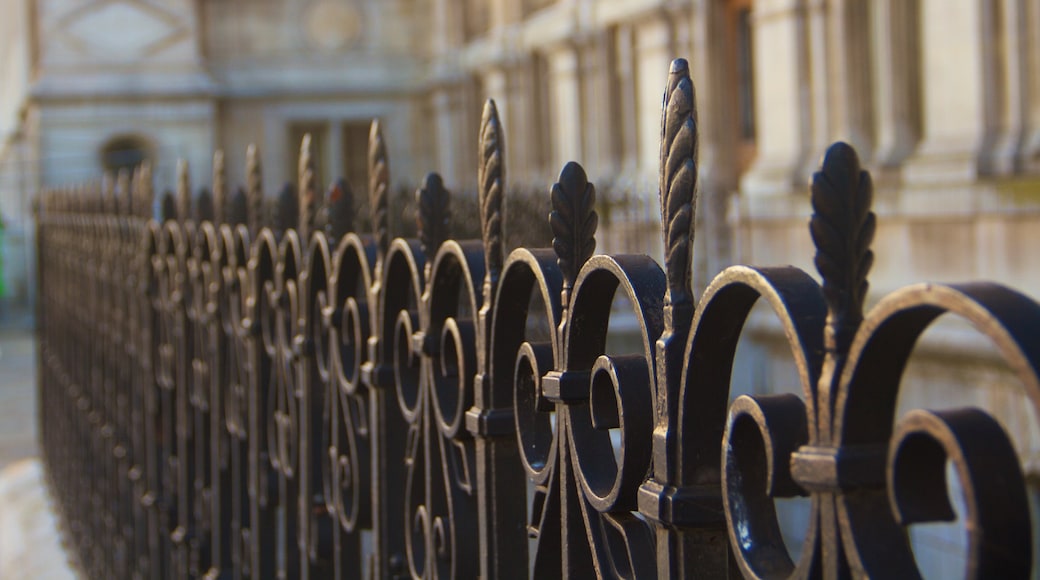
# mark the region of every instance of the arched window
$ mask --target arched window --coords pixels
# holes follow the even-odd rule
[[[123,169],[131,170],[151,158],[150,148],[143,138],[133,135],[123,135],[110,139],[101,149],[101,163],[104,170],[115,173]]]

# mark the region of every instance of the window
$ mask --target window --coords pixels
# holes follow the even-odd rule
[[[755,155],[756,128],[755,109],[754,52],[752,21],[752,0],[727,0],[725,19],[727,23],[731,80],[736,100],[735,128],[738,136],[736,147],[738,170],[742,173],[748,168]]]
[[[150,149],[144,140],[137,136],[126,135],[116,137],[110,140],[101,149],[101,163],[104,170],[108,172],[117,173],[123,169],[132,170],[151,158]]]

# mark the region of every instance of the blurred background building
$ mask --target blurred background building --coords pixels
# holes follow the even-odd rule
[[[1040,191],[1040,0],[4,0],[5,16],[0,22],[0,211],[6,223],[3,266],[8,311],[29,309],[33,294],[31,196],[42,188],[98,178],[102,172],[152,161],[157,186],[172,186],[176,159],[188,159],[196,186],[207,182],[212,149],[224,149],[231,183],[243,183],[246,145],[260,146],[268,195],[294,176],[298,143],[304,133],[312,133],[322,182],[343,175],[363,192],[368,121],[381,118],[390,150],[391,174],[400,188],[414,185],[428,170],[440,171],[451,189],[475,188],[478,126],[482,99],[496,98],[507,135],[507,175],[510,186],[545,188],[568,159],[582,162],[597,185],[609,235],[600,235],[600,251],[660,252],[656,197],[662,92],[671,58],[688,57],[697,86],[700,128],[700,202],[695,271],[699,288],[728,263],[795,264],[813,273],[807,182],[829,142],[841,139],[853,144],[874,176],[878,227],[873,297],[915,280],[993,279],[1035,294],[1040,286]],[[1038,424],[1005,371],[968,331],[951,326],[927,337],[906,378],[923,400],[967,398],[1006,419],[1031,474],[1040,473]],[[735,376],[750,391],[798,390],[780,327],[765,316],[752,319],[751,342]]]

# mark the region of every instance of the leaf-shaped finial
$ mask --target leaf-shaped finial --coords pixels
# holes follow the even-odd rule
[[[828,350],[843,354],[847,352],[853,337],[863,317],[863,307],[868,288],[867,276],[873,262],[873,252],[869,249],[875,233],[876,219],[871,209],[873,185],[869,173],[862,170],[855,150],[848,144],[840,142],[831,146],[825,154],[821,170],[813,175],[811,187],[811,198],[814,211],[810,224],[810,231],[817,249],[815,264],[823,279],[823,293],[828,305],[828,317],[825,335],[825,346]]]
[[[290,183],[285,183],[278,196],[274,206],[274,214],[271,220],[275,228],[279,233],[295,227],[299,220],[299,216],[298,197],[294,186]]]
[[[504,260],[503,239],[503,199],[505,183],[504,144],[503,133],[495,102],[490,99],[485,103],[482,116],[479,139],[478,194],[487,272],[487,278],[495,284]]]
[[[112,197],[112,213],[124,216],[129,215],[131,210],[130,169],[124,168],[118,172],[115,185],[114,194]]]
[[[264,210],[264,196],[262,182],[262,171],[259,151],[254,143],[247,146],[246,159],[246,193],[248,213],[247,221],[249,231],[255,236],[262,227],[265,221]]]
[[[213,221],[217,224],[225,223],[226,218],[227,206],[226,174],[225,169],[224,155],[222,150],[219,149],[214,152],[213,161],[212,190],[213,204]]]
[[[687,60],[677,59],[672,62],[663,103],[659,193],[664,234],[666,272],[668,279],[667,303],[676,304],[692,300],[690,264],[694,233],[693,228],[696,208],[698,135],[695,93]]]
[[[194,219],[198,224],[207,221],[213,222],[214,206],[212,195],[207,188],[202,188],[195,200],[194,209]]]
[[[587,179],[586,173],[579,163],[568,162],[561,172],[557,182],[551,187],[551,198],[552,210],[549,216],[549,221],[554,235],[553,247],[558,257],[557,261],[564,275],[564,288],[571,288],[582,266],[593,254],[596,245],[595,234],[598,224],[598,216],[594,209],[595,203],[595,188]]]
[[[176,202],[176,209],[177,219],[184,221],[189,220],[192,203],[189,166],[187,161],[183,159],[179,159],[177,163],[176,175],[177,179]]]
[[[310,233],[314,227],[319,207],[315,181],[315,165],[312,153],[312,136],[308,133],[303,136],[300,148],[298,164],[299,222],[297,228],[300,238],[305,241],[309,239]]]
[[[231,225],[248,224],[249,210],[246,192],[242,187],[238,187],[231,196],[228,203],[227,218],[227,222]]]
[[[337,240],[353,230],[355,215],[353,190],[345,178],[340,178],[330,186],[326,194],[325,205],[327,216],[325,227],[326,234],[330,239]]]
[[[389,244],[388,211],[389,181],[389,168],[386,147],[379,120],[373,120],[370,130],[368,156],[370,211],[373,232],[376,238],[379,256],[384,256]]]
[[[416,192],[416,203],[418,207],[418,232],[424,252],[429,256],[436,252],[439,247],[450,235],[450,193],[445,187],[441,176],[436,173],[429,173],[425,177],[421,186]]]

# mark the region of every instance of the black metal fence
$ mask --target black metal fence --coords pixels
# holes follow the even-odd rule
[[[798,268],[731,267],[720,273],[699,298],[691,292],[691,255],[697,184],[697,119],[688,65],[679,59],[671,67],[663,104],[660,183],[665,265],[643,255],[595,255],[595,191],[579,164],[568,163],[551,189],[553,248],[504,251],[503,135],[493,102],[486,105],[480,130],[479,205],[482,240],[451,240],[448,191],[432,173],[417,193],[420,239],[392,239],[387,230],[388,161],[377,123],[369,148],[372,233],[352,232],[354,200],[349,185],[339,181],[319,200],[306,138],[300,155],[299,184],[279,196],[273,221],[264,224],[257,156],[250,150],[247,187],[227,194],[219,153],[211,190],[192,199],[186,177],[160,200],[162,220],[152,220],[151,179],[145,167],[101,192],[51,192],[42,197],[38,224],[42,437],[48,474],[68,542],[85,574],[91,578],[604,577],[912,577],[918,574],[905,526],[953,518],[945,480],[948,460],[966,493],[969,577],[1027,577],[1032,567],[1032,531],[1022,470],[1009,438],[993,418],[977,408],[894,416],[902,371],[918,336],[943,312],[962,316],[993,341],[1035,402],[1040,400],[1040,305],[997,284],[919,285],[894,292],[863,316],[875,223],[871,181],[848,145],[833,145],[813,181],[811,228],[822,285]],[[735,348],[750,309],[758,299],[770,305],[783,325],[804,395],[728,396]],[[811,497],[811,514],[799,560],[791,559],[779,532],[774,499]],[[615,294],[626,297],[640,326],[633,353],[607,348]]]

